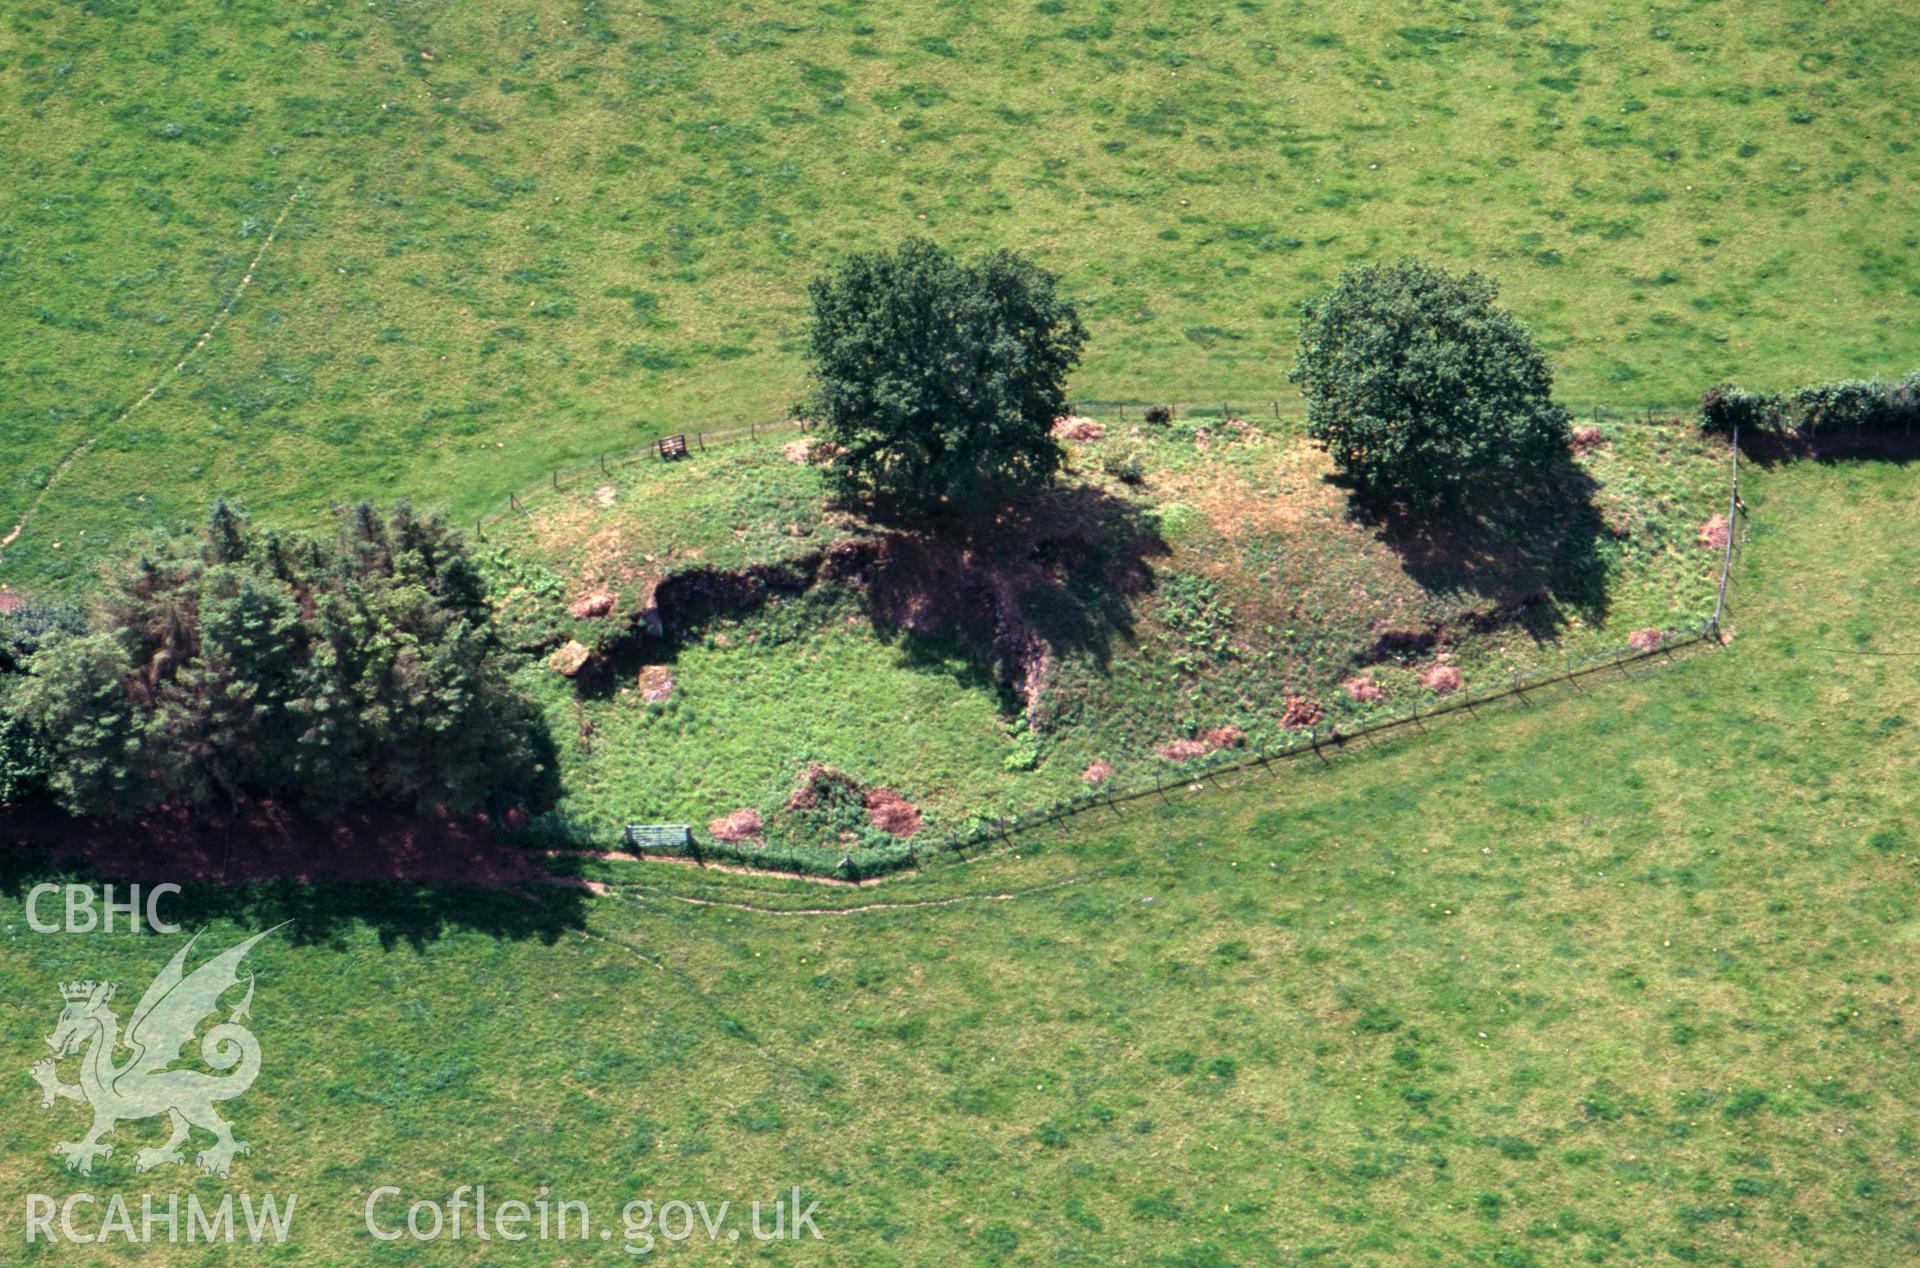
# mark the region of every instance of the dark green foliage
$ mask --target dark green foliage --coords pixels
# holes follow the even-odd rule
[[[898,840],[875,826],[868,815],[866,791],[859,783],[843,773],[823,766],[811,768],[799,790],[776,817],[775,837],[785,844],[826,848],[883,848],[897,844]]]
[[[0,613],[0,804],[17,801],[44,790],[48,773],[47,749],[40,732],[18,713],[13,701],[23,680],[29,658],[47,644],[85,631],[85,619],[72,604],[27,602]]]
[[[0,674],[24,672],[26,659],[42,646],[60,636],[84,632],[86,625],[84,615],[73,604],[58,602],[50,603],[28,602],[9,612],[0,612]]]
[[[910,239],[895,250],[858,254],[809,286],[814,319],[808,348],[814,387],[800,412],[823,425],[828,439],[841,448],[828,469],[842,497],[867,496],[904,509],[970,508],[1049,479],[1065,456],[1049,432],[1065,410],[1065,377],[1078,362],[1086,334],[1073,306],[1057,293],[1054,276],[1017,254],[1002,250],[964,263],[928,240]]]
[[[500,795],[538,794],[552,758],[531,708],[508,685],[507,667],[490,625],[485,592],[459,538],[443,521],[399,507],[386,517],[364,503],[347,515],[332,539],[283,539],[255,528],[222,502],[201,531],[163,537],[109,573],[94,632],[56,640],[31,657],[29,678],[14,692],[18,717],[45,739],[51,791],[73,812],[121,814],[164,802],[230,801],[243,795],[294,796],[320,814],[371,801],[468,813]]]
[[[1172,407],[1165,405],[1150,405],[1145,412],[1145,421],[1150,424],[1165,425],[1172,421],[1173,414]]]
[[[1703,431],[1729,435],[1737,428],[1755,429],[1766,426],[1780,407],[1779,399],[1743,389],[1731,383],[1720,383],[1709,389],[1702,397],[1700,404],[1700,424]]]
[[[1551,398],[1552,372],[1527,330],[1512,314],[1496,306],[1496,284],[1475,272],[1457,276],[1415,261],[1346,269],[1330,292],[1306,304],[1293,378],[1308,398],[1308,432],[1327,446],[1340,469],[1370,494],[1429,506],[1508,491],[1516,481],[1531,482],[1564,453],[1569,439],[1568,415]]]
[[[20,800],[42,790],[48,773],[45,749],[37,732],[9,708],[12,685],[0,678],[0,805]]]
[[[1911,431],[1920,418],[1920,370],[1897,380],[1849,380],[1805,386],[1785,396],[1748,391],[1723,383],[1708,390],[1701,399],[1699,418],[1702,431],[1729,434],[1735,425],[1751,430],[1790,431],[1807,438],[1837,431],[1876,432]]]

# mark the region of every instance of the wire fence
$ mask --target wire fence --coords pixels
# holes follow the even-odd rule
[[[1295,732],[1290,740],[1277,746],[1222,750],[1214,759],[1199,758],[1172,768],[1152,781],[1103,787],[1015,814],[974,820],[966,829],[939,837],[889,846],[849,849],[702,840],[696,831],[684,847],[658,852],[703,863],[736,864],[763,870],[854,881],[920,868],[942,856],[965,856],[1011,842],[1018,836],[1091,811],[1119,812],[1129,804],[1219,782],[1225,776],[1258,772],[1272,774],[1277,766],[1302,760],[1326,762],[1358,745],[1370,746],[1391,733],[1426,729],[1453,714],[1470,714],[1510,699],[1532,706],[1529,694],[1610,671],[1629,677],[1628,665],[1656,658],[1670,658],[1685,648],[1718,642],[1718,628],[1705,619],[1647,648],[1616,648],[1553,672],[1485,687],[1465,689],[1423,708],[1371,718],[1346,726],[1315,727]],[[563,826],[550,820],[533,828],[543,844],[602,849],[608,842],[604,833]]]
[[[473,521],[477,537],[485,542],[485,527],[509,516],[530,514],[536,504],[554,493],[613,476],[613,472],[643,461],[668,461],[661,445],[672,436],[684,435],[690,457],[741,442],[752,443],[785,435],[804,434],[814,428],[806,419],[788,418],[681,432],[665,432],[588,457],[574,457],[552,463],[545,481],[514,492]],[[1296,396],[1281,395],[1258,398],[1222,393],[1215,397],[1154,401],[1086,396],[1070,398],[1065,404],[1068,415],[1104,415],[1119,421],[1144,421],[1149,408],[1166,408],[1174,420],[1270,419],[1276,421],[1304,421],[1306,404]],[[1629,407],[1593,403],[1571,410],[1576,419],[1585,418],[1593,422],[1647,424],[1691,410],[1691,406],[1640,405]]]
[[[1109,414],[1121,421],[1144,421],[1148,408],[1167,409],[1172,419],[1305,420],[1307,403],[1295,394],[1286,393],[1252,396],[1223,393],[1215,395],[1186,397],[1156,401],[1088,396],[1071,396],[1066,403],[1068,414]],[[1693,413],[1695,405],[1647,404],[1628,406],[1596,402],[1567,407],[1574,420],[1643,424]]]
[[[1423,731],[1440,720],[1514,699],[1531,707],[1530,694],[1611,671],[1630,677],[1628,666],[1698,646],[1720,646],[1740,515],[1738,430],[1732,438],[1727,534],[1712,614],[1644,646],[1619,646],[1530,677],[1467,688],[1426,705],[1349,722],[1300,729],[1276,746],[1226,750],[1173,767],[1153,780],[1125,786],[1105,785],[1016,814],[974,818],[966,828],[931,839],[854,850],[800,845],[736,843],[700,839],[698,832],[689,833],[682,847],[657,851],[660,855],[845,881],[861,881],[920,867],[943,856],[965,856],[1012,842],[1017,836],[1092,811],[1121,815],[1123,806],[1218,781],[1229,774],[1273,773],[1274,766],[1302,760],[1326,762],[1356,745],[1372,746],[1379,738],[1411,729]],[[538,816],[522,833],[537,845],[574,849],[620,848],[604,831],[557,815]]]
[[[506,498],[475,519],[475,531],[480,540],[486,541],[485,527],[509,516],[530,514],[535,504],[554,493],[574,488],[586,482],[608,478],[616,471],[642,461],[670,461],[662,444],[673,436],[685,436],[689,458],[742,441],[749,443],[810,430],[812,426],[804,419],[788,419],[677,433],[663,433],[627,447],[552,465],[547,481],[508,494]]]

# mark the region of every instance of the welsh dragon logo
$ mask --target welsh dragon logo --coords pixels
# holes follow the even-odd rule
[[[69,1169],[90,1175],[94,1158],[111,1156],[114,1146],[101,1141],[121,1122],[168,1115],[172,1132],[163,1146],[140,1149],[134,1159],[138,1171],[185,1162],[181,1149],[195,1126],[215,1136],[214,1143],[195,1157],[202,1171],[226,1178],[234,1156],[252,1152],[214,1108],[247,1092],[260,1071],[261,1053],[256,1037],[241,1022],[249,1020],[253,993],[252,973],[248,974],[246,996],[201,1038],[199,1052],[203,1062],[221,1075],[173,1067],[203,1021],[218,1014],[220,996],[238,984],[237,965],[271,928],[223,952],[187,975],[182,969],[198,935],[174,956],[144,993],[121,1038],[119,1017],[108,1006],[116,988],[111,982],[80,981],[61,985],[65,1006],[47,1043],[56,1055],[36,1061],[29,1072],[42,1089],[42,1108],[51,1108],[59,1097],[91,1106],[93,1123],[82,1141],[57,1143],[53,1149]],[[55,1063],[83,1050],[78,1085],[61,1083]],[[115,1065],[114,1053],[123,1046],[133,1054],[124,1063]]]

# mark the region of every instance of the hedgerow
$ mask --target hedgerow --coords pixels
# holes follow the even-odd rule
[[[1710,389],[1701,397],[1699,419],[1703,431],[1727,435],[1736,428],[1787,433],[1810,439],[1824,432],[1847,430],[1870,433],[1911,430],[1920,418],[1920,369],[1898,379],[1860,379],[1808,385],[1786,395],[1758,393],[1725,382]]]

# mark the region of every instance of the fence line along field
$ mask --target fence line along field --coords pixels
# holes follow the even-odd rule
[[[591,6],[548,0],[427,9],[382,1],[369,5],[14,6],[0,26],[0,296],[0,526],[17,523],[67,453],[98,436],[5,558],[12,584],[72,584],[101,551],[147,522],[197,517],[217,492],[259,513],[312,522],[342,497],[414,495],[469,517],[560,466],[639,438],[783,416],[798,389],[804,281],[846,251],[922,231],[962,247],[1010,244],[1055,268],[1088,317],[1087,394],[1155,401],[1202,383],[1240,408],[1272,399],[1302,300],[1352,260],[1414,253],[1492,272],[1550,350],[1567,400],[1684,401],[1721,376],[1767,385],[1920,365],[1920,335],[1905,317],[1920,281],[1911,95],[1904,88],[1920,34],[1864,0],[1770,8],[1447,5],[1418,17],[1381,2],[1311,13],[1260,2],[1210,12],[1048,3],[988,14],[916,1],[879,13],[793,0],[742,10]],[[293,187],[304,192],[244,300],[213,342],[137,417],[111,419],[185,352],[244,272]]]

